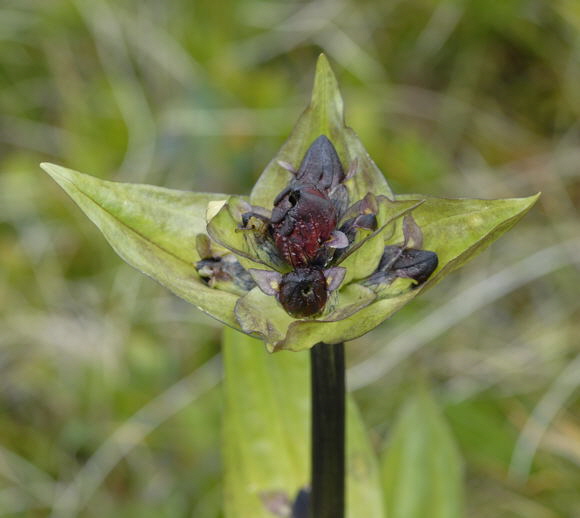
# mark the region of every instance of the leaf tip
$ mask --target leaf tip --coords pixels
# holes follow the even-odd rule
[[[74,176],[80,174],[61,166],[46,162],[44,162],[39,165],[50,177],[62,187],[64,188],[67,182],[74,182]]]
[[[340,106],[340,111],[342,111],[342,99],[339,91],[338,82],[328,59],[325,54],[321,53],[317,61],[315,73],[312,101],[311,101],[314,105],[318,102],[337,102]]]
[[[325,53],[321,52],[318,57],[317,62],[316,69],[317,73],[320,72],[327,71],[331,71],[331,69],[329,61]]]
[[[522,217],[525,214],[536,204],[542,193],[541,191],[531,196],[516,199],[522,204],[522,208],[520,212],[522,213]]]
[[[328,58],[325,53],[321,53],[317,60],[315,74],[315,79],[316,81],[322,78],[332,78],[336,83],[336,78],[333,71]]]
[[[42,162],[39,167],[52,177],[54,177],[54,175],[59,175],[60,170],[65,168],[61,166],[47,162]]]

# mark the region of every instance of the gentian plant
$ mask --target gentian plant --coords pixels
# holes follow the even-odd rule
[[[284,145],[265,169],[248,197],[180,191],[145,185],[108,182],[51,164],[41,165],[79,205],[124,260],[208,314],[231,327],[263,340],[269,352],[311,350],[312,416],[312,461],[310,489],[303,489],[285,511],[277,511],[270,500],[271,512],[293,517],[340,518],[344,517],[344,342],[370,331],[407,303],[483,250],[486,246],[512,227],[533,205],[538,197],[493,200],[436,198],[420,195],[395,195],[353,131],[344,124],[343,103],[334,76],[324,55],[319,58],[311,101]]]

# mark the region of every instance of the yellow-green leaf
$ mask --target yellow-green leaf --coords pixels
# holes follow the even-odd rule
[[[309,462],[309,384],[308,355],[300,355],[287,352],[275,355],[266,353],[263,343],[235,331],[225,329],[223,348],[225,377],[224,382],[224,399],[223,450],[225,474],[224,485],[226,518],[274,518],[264,506],[263,497],[266,493],[282,491],[292,498],[300,487],[308,484]]]
[[[234,307],[238,297],[230,293],[210,288],[200,281],[194,264],[200,259],[196,249],[196,234],[205,233],[205,212],[209,201],[224,199],[225,195],[187,192],[146,185],[111,182],[103,180],[52,164],[42,164],[43,169],[63,188],[101,231],[113,248],[127,263],[156,280],[182,298],[219,320],[231,326],[239,327],[234,316]]]
[[[463,470],[461,458],[450,430],[436,404],[425,388],[409,397],[394,427],[381,461],[385,506],[388,518],[462,518],[463,486]]]
[[[267,354],[261,342],[226,328],[223,349],[225,367],[223,448],[225,475],[225,518],[275,518],[264,506],[264,496],[274,493],[282,493],[292,500],[299,489],[309,484],[310,468],[310,435],[309,354],[286,352],[274,355]],[[384,518],[379,468],[355,404],[349,399],[347,410],[347,518]]]
[[[413,217],[423,232],[423,248],[438,253],[439,266],[435,273],[421,289],[432,286],[452,271],[460,267],[481,252],[494,241],[514,226],[533,206],[539,198],[539,194],[525,198],[497,199],[493,200],[469,199],[421,198],[425,202],[413,211]],[[413,196],[397,196],[397,199],[412,200]]]

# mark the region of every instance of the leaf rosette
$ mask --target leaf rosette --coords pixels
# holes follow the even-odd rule
[[[445,199],[414,195],[396,196],[354,132],[345,125],[342,98],[327,60],[323,54],[318,61],[311,101],[286,142],[261,175],[249,197],[181,191],[146,185],[108,182],[52,164],[42,164],[43,169],[71,196],[125,261],[219,321],[264,340],[270,350],[305,350],[319,342],[338,343],[366,334],[422,292],[468,261],[510,228],[532,207],[538,197],[488,200],[476,199]],[[279,207],[291,207],[283,193],[297,181],[296,171],[317,141],[335,153],[344,174],[338,181],[321,178],[312,192],[316,203],[331,201],[337,216],[316,235],[326,248],[322,258],[306,241],[303,248],[308,268],[314,263],[325,283],[324,303],[308,316],[297,316],[280,294],[280,283],[301,269],[290,257],[300,246],[286,251],[276,233]],[[309,211],[309,225],[314,227],[324,214]],[[420,268],[429,263],[426,273]]]

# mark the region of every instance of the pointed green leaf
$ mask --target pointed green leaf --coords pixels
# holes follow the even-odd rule
[[[310,468],[310,434],[309,355],[287,352],[271,355],[264,351],[263,343],[226,328],[223,348],[225,373],[224,390],[224,411],[223,448],[225,475],[225,518],[274,518],[263,503],[263,494],[282,493],[293,499],[298,489],[309,484]],[[347,423],[347,518],[383,518],[379,468],[355,404],[349,399]]]
[[[379,195],[393,196],[384,177],[370,157],[354,132],[344,124],[343,101],[339,91],[337,81],[325,56],[321,55],[318,60],[310,105],[301,116],[289,138],[259,178],[252,191],[250,198],[252,204],[268,208],[272,207],[275,196],[286,187],[292,175],[277,162],[284,161],[298,168],[307,149],[318,136],[324,134],[332,141],[338,153],[344,168],[348,169],[355,160],[357,165],[357,173],[346,183],[352,202],[362,198],[369,192]]]
[[[449,427],[427,390],[423,389],[409,398],[395,425],[381,461],[385,503],[388,518],[462,518],[463,484],[463,474],[462,461]]]
[[[43,168],[71,197],[100,230],[118,254],[132,266],[153,278],[182,298],[226,324],[238,327],[234,314],[234,307],[238,297],[232,294],[210,288],[200,281],[194,266],[199,257],[196,248],[196,234],[205,233],[205,212],[209,201],[224,199],[225,195],[197,193],[173,190],[153,186],[111,182],[102,180],[52,164],[42,164]]]
[[[421,205],[413,210],[413,216],[423,232],[425,249],[435,251],[439,257],[439,265],[433,276],[422,286],[393,297],[378,300],[364,307],[352,316],[336,322],[323,322],[319,320],[292,321],[283,340],[279,340],[280,330],[272,338],[264,337],[275,349],[285,349],[300,350],[309,348],[321,341],[328,343],[338,343],[356,338],[366,333],[381,323],[423,291],[441,280],[449,273],[477,255],[488,245],[508,230],[527,213],[538,199],[537,195],[532,197],[501,200],[450,200],[429,198]],[[402,230],[399,229],[391,238],[391,242],[402,242]],[[399,197],[410,201],[414,197]],[[267,329],[267,323],[263,326]]]
[[[433,285],[454,270],[458,268],[474,257],[511,228],[529,211],[539,198],[539,194],[525,198],[499,199],[494,200],[426,198],[423,204],[413,211],[413,217],[421,229],[424,240],[423,245],[424,249],[435,251],[439,258],[439,266],[435,273],[422,288],[423,289]],[[411,199],[407,196],[398,196],[397,199]]]

